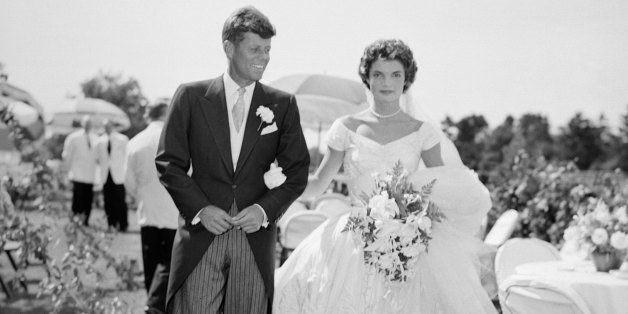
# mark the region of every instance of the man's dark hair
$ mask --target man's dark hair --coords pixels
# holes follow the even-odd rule
[[[239,43],[243,38],[243,34],[247,32],[251,32],[260,36],[261,38],[266,39],[273,37],[276,33],[274,27],[266,16],[254,7],[250,6],[246,6],[235,11],[228,17],[223,26],[222,37],[223,42],[227,40],[235,44]]]

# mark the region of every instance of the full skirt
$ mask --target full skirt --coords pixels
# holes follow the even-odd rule
[[[487,293],[482,286],[480,276],[483,270],[477,254],[483,247],[481,241],[473,235],[479,227],[479,222],[491,205],[488,193],[473,172],[464,169],[440,167],[419,170],[409,178],[418,187],[437,177],[437,182],[431,196],[448,218],[443,223],[434,223],[428,251],[420,255],[414,269],[416,274],[403,283],[393,283],[388,281],[373,268],[364,263],[362,246],[350,232],[342,232],[350,213],[325,222],[309,235],[295,250],[285,263],[276,271],[273,313],[497,313]]]

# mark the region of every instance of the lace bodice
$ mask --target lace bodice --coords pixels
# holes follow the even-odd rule
[[[425,123],[416,131],[390,142],[382,144],[348,129],[339,118],[332,125],[327,136],[327,145],[333,149],[345,152],[343,163],[344,171],[348,178],[348,186],[350,194],[354,200],[363,193],[370,194],[373,190],[373,180],[372,176],[374,173],[383,174],[392,169],[399,160],[405,169],[410,173],[418,169],[421,158],[421,153],[439,143],[439,135],[429,124]]]

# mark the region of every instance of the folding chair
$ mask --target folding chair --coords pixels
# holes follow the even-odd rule
[[[324,193],[314,198],[314,200],[313,200],[310,208],[316,208],[322,201],[327,200],[334,199],[338,200],[349,201],[348,200],[347,196],[343,195],[344,194],[329,192],[331,193]]]
[[[281,265],[286,260],[291,252],[315,229],[326,220],[328,219],[328,217],[320,213],[313,211],[300,211],[291,216],[286,222],[284,227],[281,232],[280,237],[281,250],[280,263]]]
[[[567,286],[552,285],[548,283],[533,279],[526,276],[514,275],[504,280],[501,293],[504,297],[500,300],[503,313],[519,314],[530,313],[565,314],[592,314],[586,303],[571,287]]]
[[[506,302],[506,289],[504,285],[505,280],[515,273],[515,268],[519,265],[532,262],[555,261],[560,260],[560,254],[556,248],[550,243],[537,239],[529,239],[516,238],[506,241],[497,251],[495,261],[495,275],[498,287],[498,293],[500,304]]]
[[[12,241],[8,241],[3,244],[2,250],[6,255],[12,267],[17,274],[18,270],[18,265],[13,256],[11,252],[17,251],[21,246],[20,242]],[[2,289],[9,299],[13,297],[9,287],[2,277],[0,275],[0,284]],[[25,292],[28,292],[28,288],[26,283],[23,278],[19,278],[20,285],[21,285]]]
[[[318,205],[316,206],[314,211],[318,212],[323,214],[329,218],[333,218],[340,215],[350,212],[351,206],[348,200],[344,199],[332,198],[327,198],[329,199],[324,199],[318,202]]]
[[[290,205],[286,211],[277,222],[277,225],[280,231],[280,232],[285,229],[285,226],[290,217],[299,212],[308,210],[306,206],[302,203],[298,201],[295,201]]]
[[[497,220],[489,232],[484,239],[484,243],[488,245],[492,246],[496,248],[500,246],[507,240],[510,238],[517,224],[519,219],[519,215],[517,211],[513,209],[509,209],[502,214]]]

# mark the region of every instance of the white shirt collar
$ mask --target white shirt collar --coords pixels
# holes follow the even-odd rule
[[[230,110],[234,106],[238,96],[238,90],[240,87],[230,76],[227,69],[223,76],[223,80],[228,109]],[[252,94],[255,86],[255,82],[245,87],[245,93],[247,96]]]

